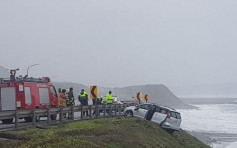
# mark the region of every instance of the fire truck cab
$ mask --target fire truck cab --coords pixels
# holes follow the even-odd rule
[[[10,79],[0,79],[0,111],[4,111],[20,109],[24,109],[28,110],[37,108],[42,109],[44,109],[52,107],[58,107],[58,96],[55,88],[48,77],[37,78],[19,77],[10,77]],[[3,123],[12,123],[13,119],[5,119],[7,120],[2,120]],[[56,120],[57,115],[51,115],[51,120]],[[23,118],[27,121],[32,121],[32,118]]]

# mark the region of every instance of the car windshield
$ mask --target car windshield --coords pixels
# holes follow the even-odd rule
[[[181,117],[180,113],[177,113],[176,111],[176,115],[177,119],[181,119]]]
[[[176,115],[176,113],[174,112],[170,112],[171,117],[176,118],[177,118]]]

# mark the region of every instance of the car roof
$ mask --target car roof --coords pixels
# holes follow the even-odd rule
[[[145,103],[143,104],[155,105],[163,108],[168,109],[171,111],[177,111],[175,109],[167,106],[162,105],[155,103]]]

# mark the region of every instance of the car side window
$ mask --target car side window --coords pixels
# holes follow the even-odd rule
[[[160,108],[158,107],[156,107],[156,112],[160,112]]]
[[[163,114],[167,114],[168,112],[168,110],[166,109],[161,108],[159,112]]]
[[[145,109],[148,110],[150,106],[149,104],[144,104],[140,106],[141,109]]]
[[[152,105],[150,108],[150,110],[155,111],[156,111],[156,106]]]

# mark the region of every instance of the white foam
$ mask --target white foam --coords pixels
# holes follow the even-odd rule
[[[211,144],[211,147],[214,148],[236,148],[237,146],[237,141],[235,142],[230,143],[228,142],[216,142]]]
[[[213,148],[229,148],[227,147],[231,144],[228,142],[214,142],[216,143],[212,143],[211,146]],[[231,148],[237,148],[235,147],[228,147]]]
[[[236,148],[237,146],[237,142],[232,142],[231,144],[226,147],[227,148]]]
[[[236,134],[237,132],[237,104],[211,104],[207,105],[193,105],[200,108],[199,109],[193,110],[178,110],[181,112],[182,120],[181,128],[185,130],[192,131],[217,132],[215,133],[232,133]]]
[[[185,130],[192,131],[200,132],[217,133],[223,133],[236,134],[237,132],[237,104],[208,104],[203,105],[193,105],[195,106],[199,108],[200,109],[192,110],[179,110],[181,114],[182,118],[181,128]],[[216,137],[219,140],[211,144],[211,147],[216,148],[237,148],[237,141],[232,143],[220,135],[222,137],[221,138]],[[215,139],[215,137],[213,137],[210,139]],[[226,137],[227,139],[230,137]]]

